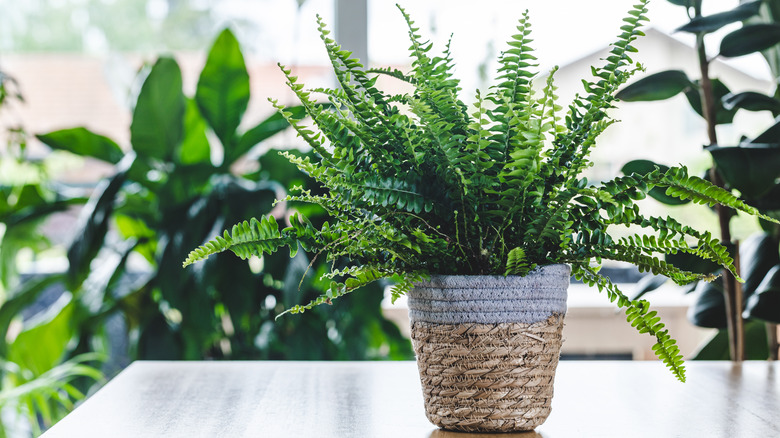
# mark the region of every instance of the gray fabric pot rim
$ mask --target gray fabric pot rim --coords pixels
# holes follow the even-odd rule
[[[562,264],[540,266],[524,277],[514,276],[505,277],[500,275],[478,276],[436,275],[425,281],[418,282],[408,294],[409,313],[411,322],[422,322],[446,324],[476,323],[487,324],[510,323],[522,323],[531,324],[545,320],[554,314],[565,314],[567,293],[571,270],[570,266]]]

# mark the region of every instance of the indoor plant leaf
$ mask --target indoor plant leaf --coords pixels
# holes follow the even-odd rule
[[[774,24],[753,24],[751,25],[746,25],[741,28],[734,31],[727,35],[721,40],[720,51],[720,55],[726,57],[734,57],[741,56],[767,49],[780,42],[780,25]]]
[[[724,96],[731,94],[730,90],[718,79],[713,79],[711,82],[715,100],[716,124],[727,124],[732,122],[737,109],[726,110],[723,106],[722,100]],[[686,90],[685,95],[691,107],[698,114],[704,118],[703,114],[699,86],[700,80],[695,81],[696,86]]]
[[[727,325],[725,303],[722,282],[720,278],[712,282],[699,282],[694,292],[696,299],[695,303],[689,308],[687,316],[690,322],[695,325],[701,327],[724,329]]]
[[[651,101],[668,99],[693,86],[692,82],[684,72],[680,70],[669,70],[649,75],[625,87],[615,95],[620,100],[631,102],[640,101]]]
[[[92,261],[102,247],[103,241],[107,232],[110,218],[118,192],[125,182],[128,170],[132,165],[135,159],[134,155],[127,155],[117,166],[117,172],[110,180],[101,182],[95,190],[89,200],[80,213],[77,227],[79,232],[67,251],[69,264],[68,273],[68,285],[75,290],[81,282],[88,276]]]
[[[223,146],[226,158],[236,159],[237,155],[232,150],[235,140],[235,132],[239,125],[250,99],[249,77],[238,41],[229,29],[225,29],[217,38],[210,51],[205,65],[201,73],[198,83],[195,98],[203,116],[219,139]]]
[[[724,179],[729,186],[740,191],[745,198],[752,199],[759,198],[770,190],[775,182],[780,176],[780,144],[748,144],[735,147],[711,146],[706,148],[710,153]]]
[[[118,145],[112,140],[104,136],[95,133],[83,127],[79,127],[51,132],[47,134],[35,135],[39,140],[53,149],[68,151],[81,156],[95,158],[113,164],[119,163],[124,154]]]
[[[190,99],[186,99],[186,107],[184,119],[184,136],[178,151],[177,161],[185,165],[203,163],[209,163],[211,158],[211,148],[206,134],[207,126],[205,121],[202,117],[194,100]]]
[[[715,31],[728,24],[745,20],[757,14],[762,3],[761,0],[744,3],[742,3],[732,10],[714,14],[712,15],[692,18],[690,22],[676,29],[676,31],[683,31],[693,33],[707,33]]]
[[[747,319],[758,319],[776,324],[780,323],[780,263],[768,271],[766,275],[756,290],[747,300],[744,312],[743,317]]]
[[[133,113],[133,117],[130,129],[132,147],[140,157],[162,160],[169,159],[183,138],[183,123],[186,104],[182,89],[182,81],[181,72],[177,63],[171,58],[162,57],[157,60],[143,84]]]
[[[744,109],[750,111],[770,111],[776,117],[780,111],[780,102],[772,97],[760,93],[747,91],[749,92],[745,92],[725,95],[722,100],[723,107],[727,110],[738,109]]]

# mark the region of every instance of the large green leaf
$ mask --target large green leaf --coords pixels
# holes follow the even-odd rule
[[[202,117],[196,103],[193,99],[187,99],[187,103],[184,121],[184,137],[178,152],[178,161],[185,165],[210,162],[210,145],[206,134],[207,126],[205,121]]]
[[[731,94],[730,90],[718,79],[713,79],[711,82],[715,102],[716,124],[728,124],[732,122],[737,109],[726,110],[723,106],[722,100],[724,96]],[[689,103],[696,113],[704,118],[701,101],[700,90],[700,80],[695,81],[696,86],[686,90],[685,95]]]
[[[235,158],[235,154],[231,150],[234,146],[235,132],[247,107],[250,96],[249,78],[242,53],[238,42],[230,30],[225,29],[216,40],[210,51],[198,83],[195,98],[203,116],[220,140],[226,152],[225,157]]]
[[[161,57],[152,68],[142,87],[136,104],[130,129],[132,147],[142,159],[153,158],[163,160],[169,159],[182,140],[185,108],[185,98],[182,92],[182,81],[181,72],[177,63],[171,58]]]
[[[741,56],[761,51],[780,43],[780,25],[776,24],[752,24],[738,29],[723,37],[720,47],[720,55],[726,57],[734,57]]]
[[[772,97],[756,92],[745,92],[736,94],[727,94],[722,100],[723,107],[727,110],[738,109],[744,109],[750,111],[769,111],[776,116],[780,111],[780,102]]]
[[[742,4],[731,10],[707,16],[694,17],[689,23],[678,28],[677,31],[681,31],[693,33],[707,33],[715,31],[728,24],[745,20],[757,14],[763,1],[760,0]]]
[[[634,160],[627,163],[621,168],[621,172],[627,175],[634,173],[641,175],[645,175],[653,171],[657,168],[662,172],[666,172],[669,168],[668,166],[648,160]],[[667,195],[664,188],[655,187],[650,190],[649,195],[658,201],[667,205],[682,205],[691,202],[688,199],[684,200],[677,197]]]
[[[33,304],[44,291],[53,286],[64,281],[65,276],[61,274],[53,274],[37,278],[27,280],[17,288],[10,291],[9,295],[4,303],[0,307],[0,357],[5,357],[6,341],[6,335],[9,326],[13,319],[19,315],[25,308]]]
[[[69,264],[68,281],[71,289],[75,290],[89,274],[92,261],[104,245],[110,219],[118,193],[127,178],[127,172],[135,159],[133,155],[127,155],[117,166],[117,173],[109,179],[101,181],[96,188],[87,204],[82,210],[80,214],[76,237],[67,252]]]
[[[72,295],[66,292],[42,314],[27,323],[31,326],[26,328],[8,345],[7,354],[7,359],[20,365],[24,368],[28,369],[36,376],[41,375],[58,364],[63,357],[70,342],[74,335],[74,323],[72,319],[75,306]]]
[[[693,86],[692,82],[682,70],[670,70],[647,76],[625,87],[616,94],[616,97],[621,100],[630,102],[641,101],[651,101],[668,99]]]
[[[761,320],[777,324],[780,324],[780,264],[773,267],[766,275],[763,280],[757,288],[755,293],[748,298],[743,315],[744,318]]]
[[[124,154],[118,145],[112,140],[107,137],[94,133],[83,127],[67,129],[52,132],[47,134],[35,135],[39,140],[53,149],[64,150],[82,156],[91,157],[114,164],[120,161]]]
[[[705,148],[711,153],[712,157],[725,181],[729,186],[740,191],[743,196],[749,199],[759,198],[773,188],[777,179],[780,178],[780,144],[748,144],[743,146],[731,147],[712,146]]]
[[[690,322],[695,325],[700,327],[715,328],[721,329],[727,326],[725,303],[723,288],[722,277],[710,282],[700,281],[695,289],[696,299],[695,303],[688,309],[687,315]]]
[[[231,162],[238,158],[249,151],[262,141],[284,130],[289,127],[289,122],[278,112],[272,115],[244,133],[233,149],[226,154],[226,162]],[[294,106],[285,109],[286,112],[292,113],[292,117],[296,119],[300,119],[306,116],[306,112],[302,106]]]
[[[767,233],[755,233],[746,239],[740,244],[740,267],[741,275],[745,280],[742,286],[744,300],[748,298],[757,291],[769,271],[775,266],[780,263],[780,257],[778,244],[777,240]]]

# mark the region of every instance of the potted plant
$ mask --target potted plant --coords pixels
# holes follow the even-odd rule
[[[584,81],[585,94],[574,99],[564,119],[557,104],[552,71],[540,92],[532,87],[534,64],[526,12],[499,60],[497,84],[484,95],[477,91],[473,111],[457,97],[461,88],[453,76],[449,45],[441,56],[431,56],[431,43],[422,40],[409,16],[401,9],[410,29],[412,66],[410,74],[390,69],[366,70],[333,40],[320,18],[319,28],[341,88],[307,90],[287,68],[281,68],[314,124],[309,127],[273,102],[299,134],[318,153],[318,160],[286,156],[325,187],[324,194],[316,195],[304,190],[283,200],[311,202],[326,208],[333,220],[316,229],[303,215],[294,214],[282,230],[272,215],[244,222],[191,252],[185,266],[227,249],[244,258],[272,253],[285,246],[294,254],[300,249],[333,261],[329,291],[306,305],[287,310],[296,314],[333,300],[384,277],[394,280],[393,298],[408,293],[414,345],[423,385],[428,419],[443,428],[470,431],[508,431],[533,429],[548,417],[570,274],[603,291],[626,312],[628,321],[641,332],[657,337],[655,352],[681,381],[685,378],[681,352],[646,301],[631,301],[597,269],[603,259],[625,261],[683,284],[706,277],[681,270],[657,258],[660,253],[689,252],[735,271],[730,255],[709,232],[701,232],[668,218],[642,216],[636,203],[655,187],[665,187],[669,195],[708,204],[719,203],[754,215],[759,213],[724,190],[688,173],[684,167],[626,176],[593,186],[581,175],[596,137],[614,121],[606,112],[612,107],[616,90],[639,68],[629,57],[647,11],[643,0],[628,13],[620,35],[604,65],[593,69],[594,79]],[[389,95],[376,87],[377,75],[388,75],[409,84],[411,92]],[[648,232],[613,239],[609,226],[637,226]],[[312,93],[327,95],[330,104],[316,104]]]

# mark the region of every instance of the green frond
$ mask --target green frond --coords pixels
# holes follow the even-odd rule
[[[656,342],[652,348],[655,353],[680,381],[685,382],[685,369],[682,355],[674,340],[669,336],[668,332],[655,311],[649,311],[649,303],[644,300],[636,300],[632,301],[619,290],[608,278],[598,274],[595,270],[588,266],[576,263],[573,267],[573,273],[575,277],[592,287],[596,286],[601,292],[606,292],[611,302],[617,302],[618,306],[626,309],[627,321],[641,333],[647,333],[656,338]]]
[[[223,236],[218,236],[192,251],[183,263],[184,267],[207,258],[211,255],[228,250],[233,252],[242,259],[247,259],[253,255],[258,256],[275,252],[279,247],[287,246],[294,242],[294,238],[280,233],[278,225],[274,217],[270,215],[263,217],[259,220],[255,218],[234,225],[230,234],[226,229]]]
[[[509,251],[506,264],[505,276],[512,275],[524,276],[536,267],[536,264],[528,262],[525,252],[521,247],[517,247]]]
[[[319,305],[326,304],[332,304],[332,300],[336,299],[354,291],[359,288],[373,282],[389,276],[389,273],[377,268],[366,266],[352,268],[343,272],[349,277],[343,282],[331,281],[326,293],[304,305],[297,305],[290,308],[276,316],[277,319],[287,313],[296,314],[302,313]]]
[[[690,200],[695,203],[711,206],[720,204],[772,222],[780,224],[779,220],[763,214],[755,208],[745,203],[728,191],[714,185],[708,181],[698,177],[687,175],[687,167],[670,168],[663,176],[657,185],[668,187],[666,193],[667,195],[676,197],[685,200]]]

